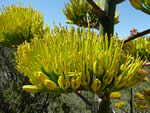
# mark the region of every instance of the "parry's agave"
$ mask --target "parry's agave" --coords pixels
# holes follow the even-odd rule
[[[42,36],[44,32],[43,25],[44,25],[43,18],[40,12],[36,10],[33,10],[31,6],[28,8],[21,6],[23,5],[16,6],[12,4],[10,7],[9,5],[4,7],[3,8],[0,13],[0,27],[1,25],[0,32],[0,46],[11,47],[15,47],[17,46],[26,40],[26,41],[31,42],[29,41],[33,38],[33,34],[34,35]]]
[[[88,30],[80,29],[75,30],[74,28],[68,29],[63,27],[59,28],[60,27],[54,27],[50,32],[50,34],[44,35],[43,38],[38,38],[34,37],[34,39],[29,43],[25,42],[19,46],[17,51],[16,56],[17,69],[30,79],[32,85],[30,90],[30,86],[24,86],[24,90],[35,93],[41,91],[60,92],[58,93],[65,92],[72,92],[78,90],[89,90],[95,93],[102,92],[112,92],[127,88],[133,87],[143,80],[146,74],[140,74],[136,75],[137,72],[142,66],[145,62],[140,60],[141,59],[137,57],[136,59],[130,56],[125,57],[125,60],[121,60],[122,48],[123,43],[120,42],[116,37],[112,37],[109,42],[107,36],[105,36],[105,39],[97,34],[96,32]]]

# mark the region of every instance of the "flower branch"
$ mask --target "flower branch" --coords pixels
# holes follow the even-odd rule
[[[126,0],[116,0],[116,4],[119,4],[125,1]]]
[[[118,108],[121,110],[126,113],[129,113],[127,111],[122,108]]]
[[[147,29],[147,30],[140,32],[139,32],[134,35],[130,36],[126,39],[124,43],[126,43],[137,38],[150,33],[150,29]]]
[[[79,92],[81,91],[78,91],[74,93],[79,97],[90,107],[91,111],[93,110],[93,105]]]
[[[87,0],[89,4],[93,7],[92,12],[100,19],[101,19],[106,16],[104,11],[96,5],[94,1],[92,0]]]
[[[94,28],[98,30],[99,30],[99,25],[98,24],[94,25],[90,24],[90,28]],[[80,23],[80,26],[83,27],[87,28],[88,27],[88,23]]]

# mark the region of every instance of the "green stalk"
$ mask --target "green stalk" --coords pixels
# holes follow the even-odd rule
[[[130,113],[133,113],[133,89],[131,87],[130,92]]]
[[[99,105],[99,110],[98,108],[97,113],[113,113],[111,108],[110,105],[111,105],[110,98],[110,94],[109,93],[105,93],[105,95],[101,97],[102,100]]]
[[[100,25],[100,32],[104,37],[105,35],[105,33],[106,35],[107,33],[109,40],[112,34],[113,36],[114,32],[114,23],[115,13],[116,5],[115,0],[104,0],[104,4],[102,4],[104,7],[104,11],[106,15],[102,20],[101,19],[99,23]]]
[[[109,41],[110,39],[110,38],[114,33],[114,22],[115,14],[116,4],[115,0],[104,0],[104,4],[101,5],[104,5],[104,11],[106,15],[107,16],[102,19],[102,21],[101,19],[99,23],[100,25],[100,34],[104,36],[105,36],[106,33],[108,36]],[[99,108],[97,113],[112,113],[112,110],[110,106],[111,105],[110,98],[110,93],[105,93],[103,97],[101,97],[102,100],[100,104],[99,103]]]

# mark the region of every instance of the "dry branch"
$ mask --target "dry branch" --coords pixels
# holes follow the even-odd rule
[[[130,36],[126,39],[124,43],[126,43],[137,38],[145,35],[150,33],[150,29],[147,29],[147,30],[140,32],[137,33],[137,34]]]
[[[92,0],[87,0],[89,4],[93,7],[92,12],[100,19],[101,19],[106,16],[104,11],[99,7],[98,7],[94,1]]]
[[[116,4],[118,4],[124,2],[126,0],[116,0]]]

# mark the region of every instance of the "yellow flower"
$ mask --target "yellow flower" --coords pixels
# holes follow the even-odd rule
[[[113,99],[120,99],[120,95],[121,96],[120,92],[113,92],[110,94],[110,98]]]
[[[24,85],[23,87],[23,91],[24,90],[27,92],[32,93],[36,93],[40,92],[40,88],[35,85]]]
[[[64,79],[64,77],[60,76],[58,80],[59,87],[64,90],[65,90],[70,87],[70,81],[68,79]]]
[[[46,81],[45,79],[45,86],[50,90],[56,90],[57,88],[57,87],[56,83],[52,81],[47,79]]]
[[[139,109],[145,109],[149,107],[147,106],[145,101],[137,101],[133,104]]]
[[[35,76],[39,81],[40,83],[45,84],[45,80],[49,80],[48,76],[41,72],[37,72],[36,71]]]
[[[132,6],[135,8],[140,10],[143,9],[142,2],[141,0],[129,0]]]
[[[136,72],[140,75],[148,75],[148,72],[146,70],[142,69],[141,69]]]
[[[138,92],[138,93],[135,94],[135,97],[142,100],[144,99],[144,95]]]
[[[100,89],[101,85],[101,81],[99,79],[95,79],[92,84],[91,87],[94,93],[95,91],[95,93]]]
[[[121,102],[115,103],[115,107],[120,108],[121,108],[125,105],[124,101],[119,101]]]
[[[79,77],[75,78],[77,77],[73,77],[72,79],[71,77],[71,86],[73,90],[75,90],[80,87],[81,82],[81,78]]]

